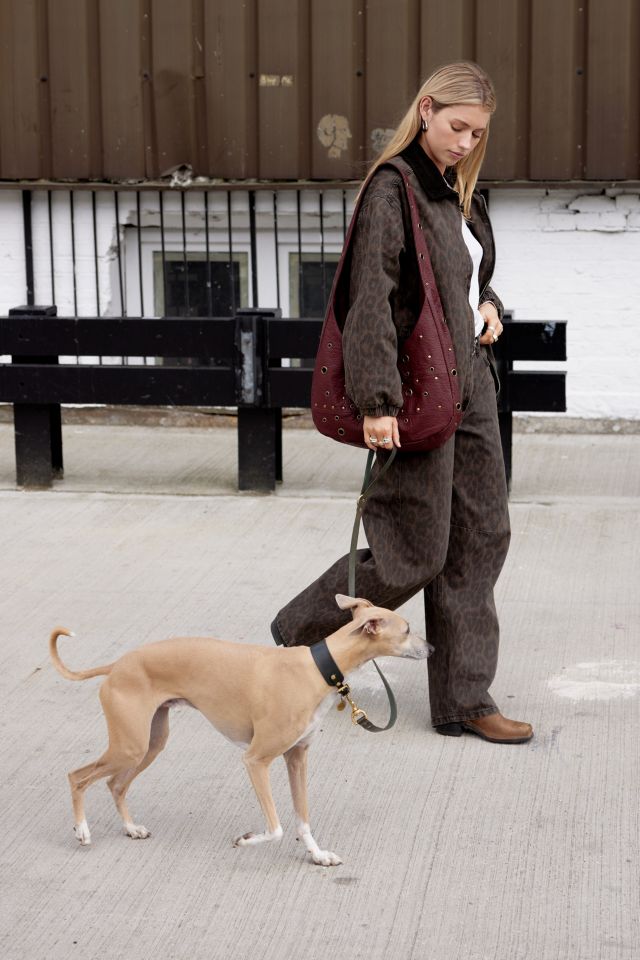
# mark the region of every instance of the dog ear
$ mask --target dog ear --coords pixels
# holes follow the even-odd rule
[[[354,598],[341,594],[337,594],[335,597],[337,604],[341,610],[354,610],[359,607],[371,607],[374,605],[364,598]]]
[[[372,617],[365,620],[361,627],[363,631],[372,635],[376,635],[379,633],[384,621],[381,617],[378,616]]]

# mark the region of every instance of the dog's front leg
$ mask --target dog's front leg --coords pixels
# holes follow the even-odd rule
[[[298,837],[304,844],[314,863],[325,866],[339,865],[343,862],[336,854],[330,851],[320,849],[311,833],[309,822],[307,786],[307,768],[308,742],[294,746],[284,754],[287,767],[294,809],[298,820],[297,827]]]
[[[262,833],[247,833],[234,840],[234,846],[247,846],[281,839],[283,833],[276,810],[271,789],[269,773],[269,766],[274,758],[270,756],[265,758],[256,754],[255,749],[251,746],[244,755],[243,759],[264,815],[266,822],[266,831]]]

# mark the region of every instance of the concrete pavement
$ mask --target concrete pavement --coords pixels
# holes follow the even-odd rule
[[[3,820],[0,955],[7,960],[152,960],[324,958],[337,955],[377,960],[639,960],[638,814],[640,651],[640,436],[516,435],[512,500],[513,545],[497,591],[504,642],[493,694],[505,713],[533,722],[537,738],[525,747],[492,746],[471,737],[441,738],[428,727],[426,664],[386,660],[383,666],[396,691],[401,715],[393,731],[375,736],[351,726],[346,715],[331,712],[311,751],[310,794],[314,835],[345,859],[338,869],[312,866],[296,842],[283,762],[273,765],[274,792],[286,834],[281,844],[246,851],[232,848],[230,838],[261,823],[238,752],[191,710],[175,713],[168,748],[130,791],[133,815],[152,830],[152,839],[137,843],[122,836],[109,793],[101,783],[86,795],[94,846],[82,849],[74,839],[65,772],[99,755],[106,741],[95,680],[73,685],[56,674],[47,657],[47,633],[59,622],[78,634],[60,646],[65,661],[77,667],[108,661],[134,645],[171,634],[200,633],[269,644],[268,624],[276,608],[346,550],[364,454],[331,444],[310,430],[285,431],[285,482],[274,497],[235,494],[235,433],[231,430],[88,426],[65,427],[66,480],[47,493],[15,492],[11,426],[0,423],[1,688],[3,705],[0,756]],[[378,722],[385,720],[385,699],[371,667],[354,684],[358,699]],[[423,629],[420,597],[405,605],[406,616]]]

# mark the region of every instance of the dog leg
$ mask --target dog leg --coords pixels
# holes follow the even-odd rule
[[[90,785],[100,779],[110,776],[114,777],[131,767],[136,765],[136,760],[129,755],[118,753],[109,748],[99,759],[68,774],[71,790],[74,815],[74,832],[81,845],[90,845],[91,837],[84,810],[84,793]]]
[[[149,733],[152,715],[146,713],[143,706],[132,710],[130,700],[119,695],[111,686],[108,678],[100,689],[100,698],[106,719],[109,736],[109,746],[103,755],[97,760],[69,773],[75,824],[74,829],[76,837],[82,845],[90,845],[91,839],[84,811],[84,793],[89,786],[100,779],[108,777],[115,778],[137,768],[147,754],[149,743]]]
[[[148,767],[165,747],[169,734],[169,711],[167,707],[161,707],[156,712],[152,720],[148,750],[144,758],[135,768],[122,771],[110,778],[107,784],[112,794],[117,810],[122,818],[126,835],[134,839],[145,839],[151,836],[150,831],[144,826],[133,822],[126,803],[126,794],[133,780],[144,770]]]
[[[234,846],[248,846],[281,839],[283,832],[277,814],[270,785],[269,768],[274,756],[265,757],[256,755],[253,747],[249,747],[243,758],[245,765],[266,820],[266,830],[262,833],[247,833],[234,840]]]
[[[309,822],[307,780],[308,743],[296,745],[284,754],[287,767],[294,809],[297,816],[297,834],[315,864],[326,866],[340,865],[343,861],[336,854],[330,851],[320,849],[311,833]]]

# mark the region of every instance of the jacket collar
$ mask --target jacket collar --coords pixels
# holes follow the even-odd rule
[[[455,182],[456,177],[454,168],[447,168],[443,177],[435,164],[420,145],[418,136],[399,154],[411,167],[422,189],[431,200],[450,199],[457,196],[450,181]]]

